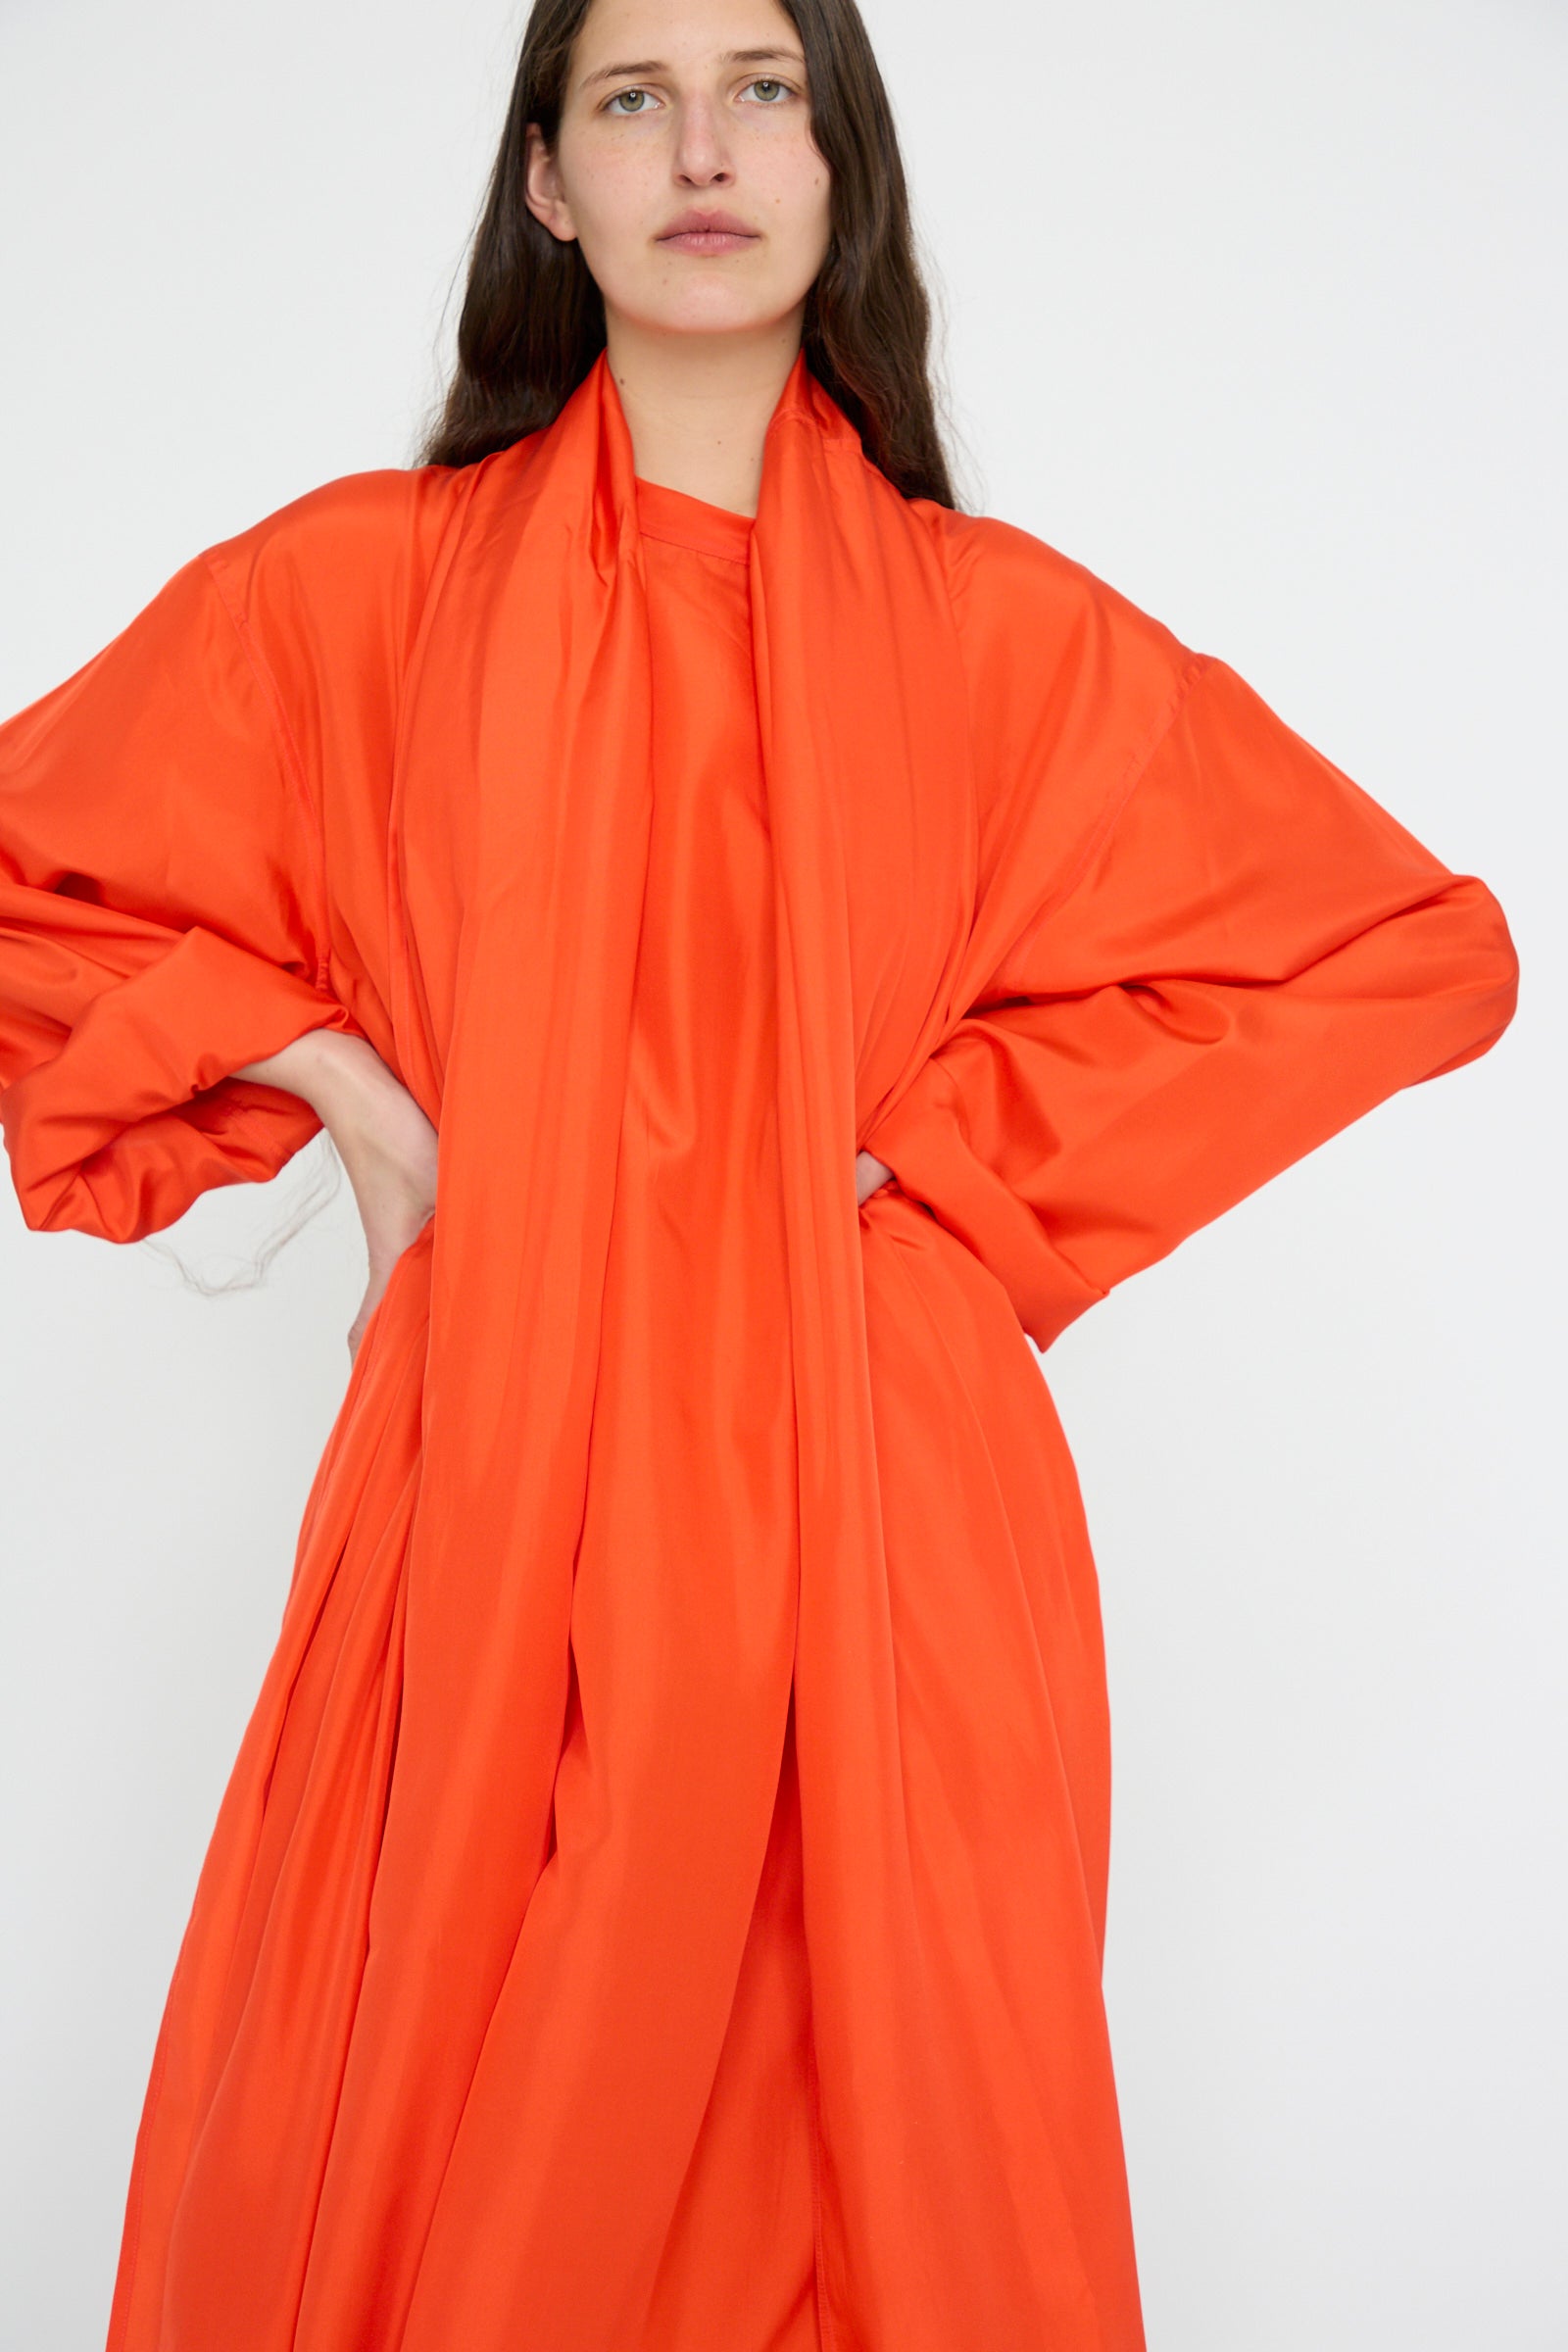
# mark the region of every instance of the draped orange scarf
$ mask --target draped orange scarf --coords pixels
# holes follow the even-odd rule
[[[369,1916],[370,1967],[360,1999],[347,2093],[365,2099],[363,2125],[334,2142],[335,2236],[366,2248],[388,2310],[412,2282],[418,2232],[396,2241],[411,2274],[389,2279],[384,2202],[426,2211],[437,2193],[475,2058],[545,1856],[566,1693],[573,1549],[580,1520],[651,811],[649,618],[627,426],[603,358],[539,441],[475,468],[470,514],[432,595],[431,618],[415,662],[393,831],[407,960],[394,974],[405,1076],[443,1133],[439,1205],[433,1228],[423,1469],[408,1565],[409,1614],[398,1753]],[[945,2211],[951,2167],[962,2161],[961,2071],[922,1983],[890,1660],[879,1639],[880,1518],[853,1162],[876,1111],[895,1100],[969,993],[988,949],[972,925],[977,875],[965,688],[936,550],[927,531],[864,456],[851,426],[797,359],[767,436],[752,548],[756,679],[777,892],[780,1145],[789,1221],[788,1278],[800,1466],[799,1625],[793,1659],[819,2071],[837,2109],[828,2127],[845,2201],[906,2217]],[[845,876],[844,808],[854,802],[900,875],[907,994],[929,1006],[918,1027],[880,1036],[888,975],[855,973]],[[449,2342],[451,2302],[424,2288],[408,2344]],[[757,1692],[758,1734],[776,1759],[789,1692],[787,1679]],[[744,1929],[747,1880],[721,1889],[732,1934]],[[753,1869],[766,1836],[767,1809],[750,1822]],[[906,2117],[895,2171],[884,2121]],[[418,2068],[387,2064],[386,2052],[419,2050]]]

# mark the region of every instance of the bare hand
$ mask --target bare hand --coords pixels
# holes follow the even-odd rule
[[[320,1117],[347,1170],[362,1219],[368,1255],[368,1285],[347,1338],[352,1360],[396,1263],[435,1212],[438,1152],[437,1129],[367,1040],[324,1029],[308,1032],[274,1055],[246,1066],[235,1074],[282,1087],[306,1100]]]
[[[857,1198],[860,1204],[885,1183],[893,1179],[894,1171],[864,1150],[858,1153],[856,1164]]]

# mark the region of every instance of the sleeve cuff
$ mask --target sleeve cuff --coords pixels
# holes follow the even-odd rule
[[[83,1010],[60,1051],[0,1091],[0,1122],[24,1221],[32,1231],[80,1230],[117,1243],[132,1241],[174,1223],[202,1192],[228,1183],[269,1181],[318,1130],[321,1121],[302,1097],[230,1074],[318,1027],[365,1034],[345,1005],[327,991],[210,932],[195,928],[148,968],[107,990]]]
[[[1025,1332],[1042,1351],[1104,1293],[1086,1281],[1050,1242],[1036,1213],[997,1173],[975,1156],[965,1138],[954,1084],[938,1057],[930,1059],[907,1090],[862,1140],[862,1148],[891,1168],[902,1192],[920,1202],[978,1258],[1004,1288]]]

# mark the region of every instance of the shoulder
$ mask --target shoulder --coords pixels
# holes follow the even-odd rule
[[[247,672],[287,763],[302,774],[331,832],[343,810],[382,810],[403,693],[449,541],[471,496],[473,469],[429,467],[366,469],[322,482],[200,553],[187,567],[206,575],[214,600],[201,641],[204,661],[221,631],[224,658]]]
[[[206,550],[196,560],[212,576],[237,624],[281,647],[294,638],[319,638],[326,644],[372,629],[392,652],[417,620],[448,531],[470,488],[463,469],[422,466],[359,470],[317,485]]]
[[[1186,670],[1194,655],[1170,628],[1086,565],[1025,528],[996,515],[963,514],[923,500],[916,501],[942,561],[959,633],[975,658],[1002,661],[1023,655],[1038,673],[1041,663],[1066,666],[1108,660],[1131,688],[1142,678],[1169,680]]]
[[[980,731],[1006,760],[1027,756],[1036,773],[1047,753],[1070,770],[1113,772],[1166,724],[1208,659],[1193,650],[1171,628],[1093,571],[1028,530],[996,516],[963,514],[917,500],[944,567],[956,629]]]
[[[997,871],[1008,861],[1036,887],[1053,886],[1076,869],[1176,715],[1205,662],[1168,627],[1085,565],[1015,523],[915,501],[943,566],[970,707],[971,736],[983,840]]]

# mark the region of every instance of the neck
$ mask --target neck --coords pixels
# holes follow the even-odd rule
[[[757,334],[658,334],[613,318],[607,323],[607,364],[621,400],[638,476],[753,517],[758,511],[765,432],[801,346],[798,315]]]

